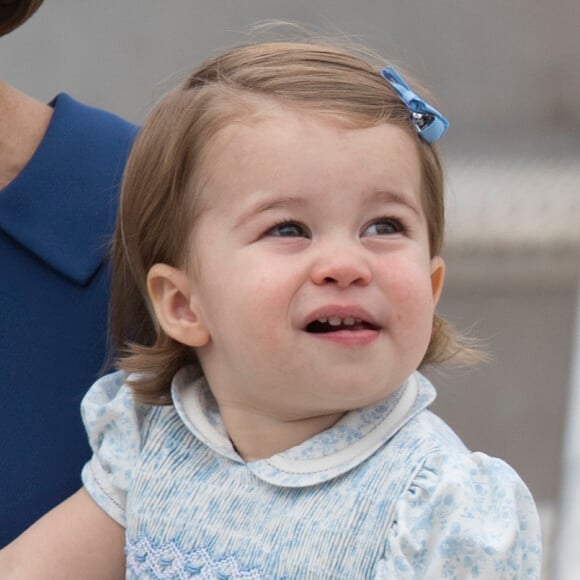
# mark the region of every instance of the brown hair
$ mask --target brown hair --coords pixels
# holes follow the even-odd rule
[[[42,4],[44,0],[0,0],[0,36],[7,34],[17,28],[32,16]]]
[[[184,249],[199,207],[196,201],[199,192],[204,150],[215,133],[233,121],[258,110],[263,99],[274,99],[281,104],[339,118],[355,126],[373,126],[385,122],[397,124],[416,135],[406,106],[379,73],[380,66],[370,64],[369,59],[330,45],[313,43],[273,42],[234,48],[206,62],[158,103],[141,130],[127,164],[113,246],[113,268],[111,327],[114,344],[120,353],[119,366],[126,371],[140,373],[131,383],[142,403],[169,404],[169,389],[172,377],[181,366],[197,362],[193,350],[171,339],[157,324],[146,288],[147,271],[158,262],[182,268],[185,262]],[[415,136],[423,171],[422,203],[427,218],[431,256],[441,254],[444,227],[444,190],[443,173],[437,149]],[[441,362],[469,349],[446,322],[435,315],[431,340],[422,364]]]

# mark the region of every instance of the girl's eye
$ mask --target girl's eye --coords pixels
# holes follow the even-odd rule
[[[362,235],[365,236],[376,236],[391,235],[405,232],[405,228],[400,220],[393,218],[385,218],[376,221],[365,228]]]
[[[266,235],[276,237],[309,237],[309,233],[305,227],[298,223],[294,222],[285,222],[275,226],[266,232]]]

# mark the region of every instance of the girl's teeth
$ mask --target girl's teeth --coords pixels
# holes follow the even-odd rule
[[[351,317],[347,317],[343,319],[339,317],[322,317],[318,319],[319,323],[325,324],[329,324],[330,326],[337,327],[342,325],[347,326],[352,326],[356,324],[360,324],[362,320],[357,318]]]

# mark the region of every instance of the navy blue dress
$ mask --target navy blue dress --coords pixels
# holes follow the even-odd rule
[[[33,157],[18,177],[0,193],[0,546],[4,546],[42,515],[81,486],[80,470],[90,454],[79,412],[81,398],[102,369],[107,347],[108,270],[105,261],[116,214],[120,181],[129,150],[139,128],[109,113],[81,104],[62,93],[53,101],[54,112],[47,133]]]

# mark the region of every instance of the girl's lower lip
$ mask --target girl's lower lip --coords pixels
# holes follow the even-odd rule
[[[378,329],[361,329],[359,330],[337,330],[332,332],[318,333],[309,333],[312,337],[340,345],[349,346],[364,346],[374,341],[378,337],[379,331]]]

